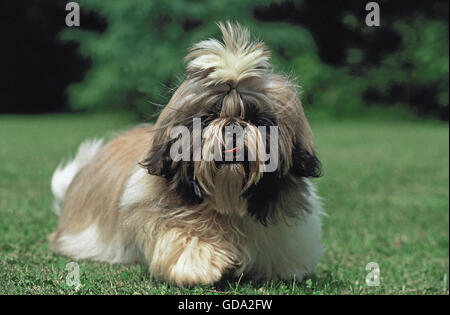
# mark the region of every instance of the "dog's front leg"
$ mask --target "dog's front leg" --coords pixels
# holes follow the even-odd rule
[[[217,236],[213,239],[196,235],[191,231],[178,228],[173,228],[158,235],[158,238],[153,245],[144,250],[146,258],[149,263],[150,272],[155,278],[168,281],[181,286],[188,286],[198,284],[212,284],[218,281],[227,270],[233,267],[233,248],[231,244],[225,241],[221,241]]]

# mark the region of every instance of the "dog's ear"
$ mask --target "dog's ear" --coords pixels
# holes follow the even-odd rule
[[[169,143],[165,143],[161,144],[154,144],[148,154],[147,158],[139,164],[146,169],[149,174],[159,176],[166,177],[171,174],[172,170],[172,165],[173,161],[170,155],[170,147]]]
[[[168,188],[169,190],[178,192],[182,197],[183,201],[189,204],[197,204],[203,201],[202,191],[196,180],[193,179],[193,171],[192,164],[184,164],[184,168],[182,163],[173,161],[170,155],[170,147],[173,142],[172,141],[168,143],[153,145],[146,159],[139,164],[146,169],[149,174],[163,177],[167,179]]]
[[[283,108],[279,115],[278,124],[280,136],[280,140],[281,158],[283,162],[281,173],[285,175],[289,172],[296,177],[321,177],[321,164],[314,152],[314,147],[312,130],[306,117],[304,111],[302,104],[298,96],[296,85],[290,82],[287,78],[274,74],[270,74],[268,81],[272,82],[266,90],[266,97],[275,104],[282,104]]]
[[[294,176],[299,177],[318,177],[322,176],[322,168],[321,163],[317,157],[314,152],[310,153],[305,149],[295,146],[292,153],[292,163],[291,172]]]

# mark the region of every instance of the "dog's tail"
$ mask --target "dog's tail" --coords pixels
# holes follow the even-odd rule
[[[75,158],[65,164],[60,164],[54,172],[51,181],[51,189],[55,198],[54,203],[54,212],[59,215],[61,210],[61,206],[68,188],[73,179],[80,170],[82,168],[90,162],[103,146],[103,139],[95,139],[83,142],[79,147]]]

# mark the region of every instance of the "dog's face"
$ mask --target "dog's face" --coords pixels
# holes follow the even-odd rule
[[[220,25],[224,40],[224,44],[214,40],[203,41],[194,46],[187,58],[187,77],[174,94],[171,100],[161,113],[155,126],[152,145],[148,157],[142,164],[150,174],[166,177],[169,194],[177,194],[185,205],[207,203],[219,212],[228,215],[243,215],[249,213],[264,224],[275,216],[270,203],[276,199],[299,177],[316,177],[320,175],[320,164],[314,154],[311,130],[305,116],[294,85],[283,76],[272,73],[269,68],[269,53],[262,42],[251,43],[248,31],[237,25]],[[187,159],[174,158],[181,148],[188,149]],[[181,133],[177,134],[176,130],[188,130],[188,137]],[[276,167],[267,171],[268,164]],[[268,161],[266,153],[271,153]]]

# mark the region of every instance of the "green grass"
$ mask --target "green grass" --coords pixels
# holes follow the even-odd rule
[[[323,241],[326,251],[314,275],[303,282],[227,282],[219,287],[198,286],[193,288],[180,288],[152,280],[143,267],[115,265],[79,260],[82,287],[77,291],[65,284],[67,273],[64,268],[71,259],[49,252],[45,236],[54,229],[57,219],[51,210],[52,198],[49,187],[51,174],[61,160],[73,154],[79,143],[87,137],[110,135],[114,132],[131,126],[137,121],[133,115],[119,112],[88,114],[60,114],[36,116],[0,116],[0,294],[272,294],[448,294],[449,248],[449,132],[448,123],[366,119],[362,120],[314,120],[312,124],[315,132],[318,152],[324,166],[325,176],[316,181],[328,214],[323,223]],[[379,263],[381,280],[378,288],[365,285],[366,264],[373,261]]]

